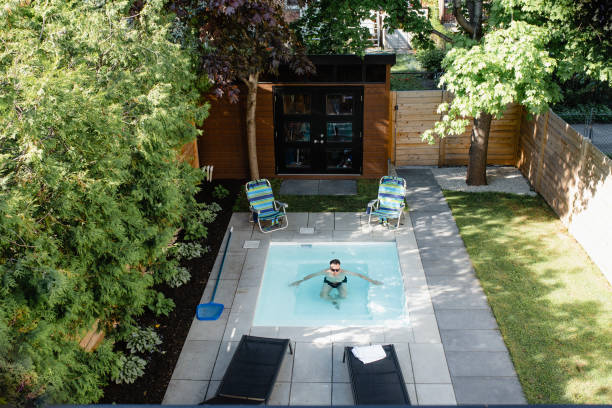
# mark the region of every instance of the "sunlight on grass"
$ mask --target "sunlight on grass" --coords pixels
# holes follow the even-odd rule
[[[379,180],[373,180],[361,179],[357,181],[357,194],[346,196],[327,196],[319,195],[315,196],[283,195],[279,193],[282,179],[270,179],[274,193],[275,199],[288,204],[287,212],[364,212],[369,201],[377,198]],[[250,211],[244,190],[238,195],[233,211]]]
[[[570,235],[554,213],[540,197],[526,197],[495,193],[467,193],[444,191],[466,246],[510,352],[529,404],[612,404],[612,287],[581,247]]]
[[[414,54],[410,53],[406,54],[396,54],[396,64],[391,67],[391,72],[424,72],[425,70],[417,60]]]

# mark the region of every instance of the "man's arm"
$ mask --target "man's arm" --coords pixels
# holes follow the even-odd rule
[[[362,274],[345,270],[346,273],[351,275],[359,277],[376,285],[381,285],[384,283],[376,280],[373,280]]]
[[[314,273],[310,274],[306,276],[302,279],[294,282],[289,285],[290,286],[297,286],[301,283],[316,276],[324,275],[326,270],[324,268],[324,270]]]

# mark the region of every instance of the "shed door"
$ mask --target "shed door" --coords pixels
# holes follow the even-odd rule
[[[362,174],[363,87],[275,87],[274,92],[275,141],[276,167],[277,173],[294,174]]]

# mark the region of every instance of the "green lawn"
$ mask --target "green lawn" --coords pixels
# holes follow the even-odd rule
[[[414,54],[411,53],[407,54],[396,54],[396,64],[391,67],[391,72],[407,72],[405,71],[414,72],[424,72],[425,70],[417,60]]]
[[[479,278],[488,298],[512,357],[529,404],[612,404],[612,288],[578,243],[571,237],[558,218],[542,199],[495,193],[467,193],[444,191],[446,198],[450,206]]]
[[[357,195],[351,196],[306,196],[284,195],[279,194],[281,179],[270,179],[276,200],[287,203],[289,206],[287,212],[352,212],[365,211],[367,203],[372,200],[377,198],[378,186],[379,180],[367,180],[363,179],[357,181]],[[249,211],[249,207],[245,194],[243,190],[239,195],[234,206],[234,211]]]

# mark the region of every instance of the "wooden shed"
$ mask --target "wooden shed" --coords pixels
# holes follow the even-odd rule
[[[316,67],[317,73],[308,77],[295,76],[288,68],[281,68],[278,76],[261,78],[258,89],[256,117],[258,165],[261,177],[310,178],[376,178],[387,174],[387,161],[391,153],[390,96],[390,67],[395,64],[395,54],[370,54],[363,57],[352,55],[327,55],[309,56]],[[213,100],[209,117],[203,125],[203,133],[198,140],[200,165],[213,165],[216,178],[249,178],[244,94],[239,103],[233,105],[225,99]]]

